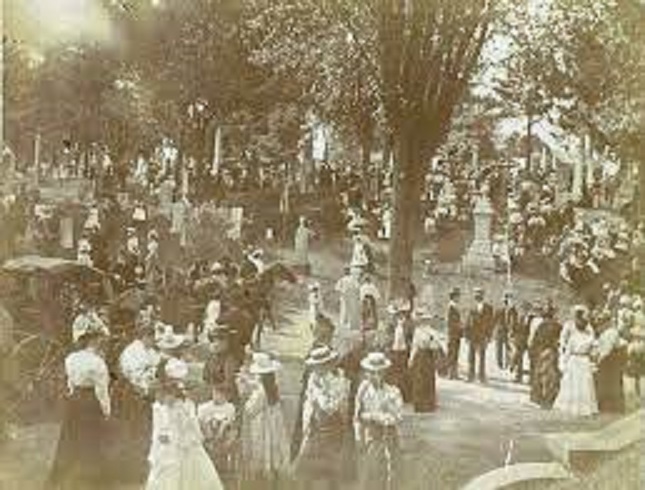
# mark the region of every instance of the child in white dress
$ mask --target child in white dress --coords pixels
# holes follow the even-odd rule
[[[188,374],[188,366],[182,361],[172,358],[160,365],[159,372],[159,383],[157,400],[153,405],[153,420],[152,441],[149,456],[150,470],[146,485],[146,490],[224,490],[220,478],[203,445],[203,437],[198,420],[196,407],[193,401],[185,397],[183,383]]]
[[[229,473],[235,470],[235,460],[237,455],[238,429],[236,422],[236,407],[227,400],[223,387],[215,386],[212,391],[212,399],[198,406],[198,418],[205,440],[205,446],[220,475],[225,479],[225,473]]]

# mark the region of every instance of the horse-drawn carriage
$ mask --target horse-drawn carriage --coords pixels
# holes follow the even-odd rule
[[[111,300],[103,272],[66,259],[29,255],[11,259],[5,262],[0,270],[0,303],[11,321],[3,323],[2,347],[3,383],[5,394],[10,391],[12,404],[15,408],[36,393],[39,400],[48,401],[55,399],[61,390],[63,361],[71,341],[71,325],[78,299],[93,295],[99,304],[106,304]]]

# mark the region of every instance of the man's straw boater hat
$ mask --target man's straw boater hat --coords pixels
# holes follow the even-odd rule
[[[338,353],[328,346],[322,346],[312,350],[305,362],[306,365],[311,367],[325,365],[338,359]]]
[[[361,362],[361,366],[364,370],[374,372],[379,372],[383,371],[387,369],[391,366],[391,362],[384,353],[380,352],[370,352]]]

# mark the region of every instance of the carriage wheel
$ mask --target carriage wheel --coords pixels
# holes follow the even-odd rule
[[[59,399],[64,387],[64,369],[65,347],[59,342],[42,335],[17,332],[18,340],[10,352],[7,361],[10,372],[8,381],[16,395],[14,399],[14,410],[26,403],[39,402],[45,405],[55,402]]]

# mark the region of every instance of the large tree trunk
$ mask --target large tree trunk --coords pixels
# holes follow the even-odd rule
[[[421,195],[425,163],[423,148],[423,141],[424,135],[420,135],[418,130],[397,135],[396,142],[393,184],[393,214],[392,237],[390,242],[389,265],[389,299],[402,298],[407,298],[413,275],[413,259],[416,234],[419,228],[420,218]]]

